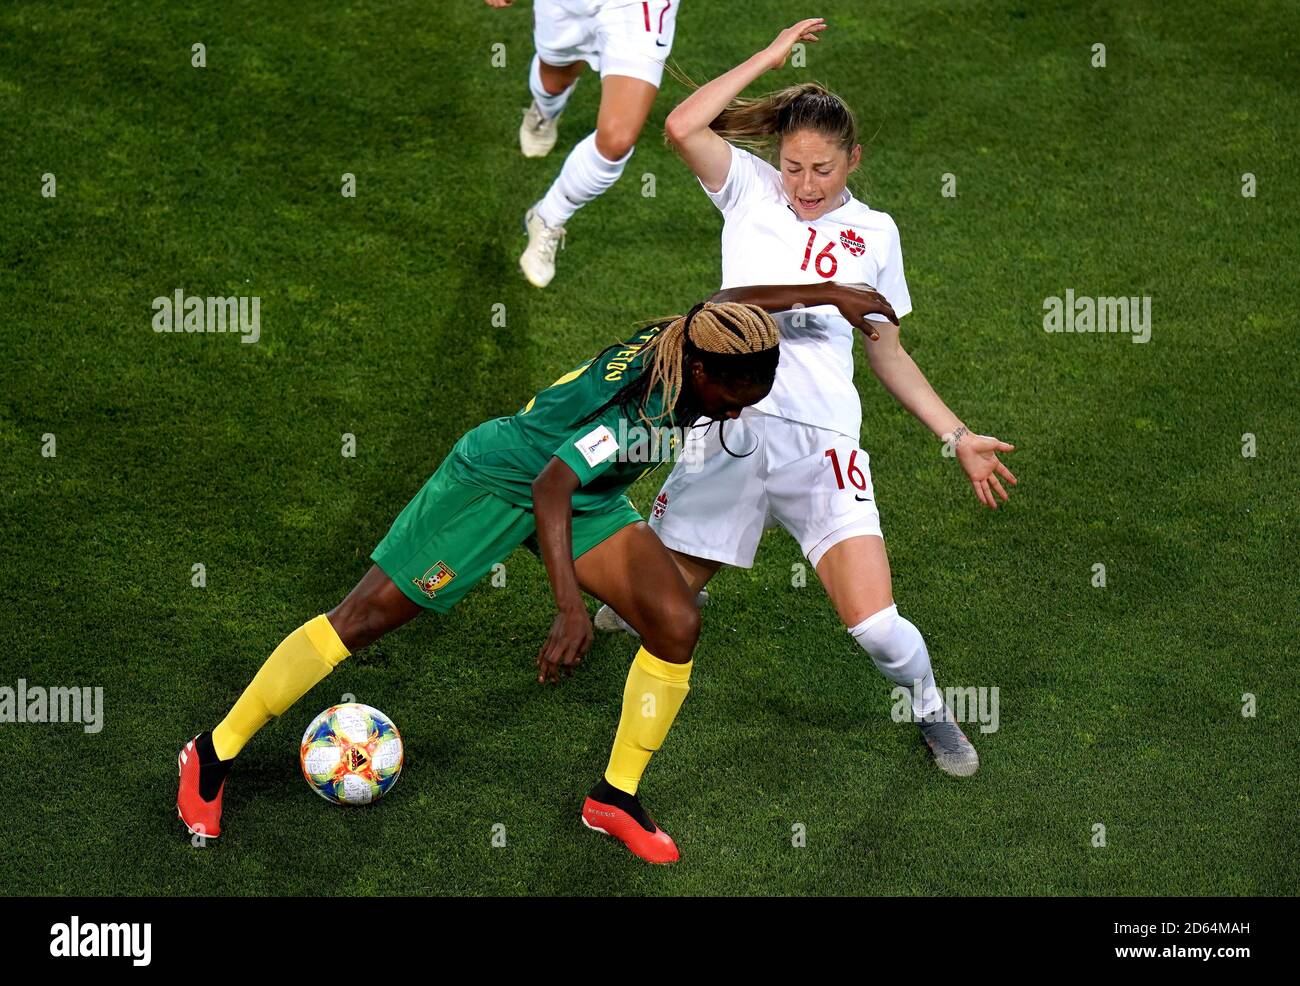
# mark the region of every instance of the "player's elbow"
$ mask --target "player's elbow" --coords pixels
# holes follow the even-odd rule
[[[670,146],[679,151],[683,143],[689,136],[692,130],[685,117],[678,110],[671,111],[665,122],[664,134],[666,143]]]
[[[579,485],[576,476],[571,469],[558,458],[552,458],[548,464],[535,478],[530,485],[534,499],[545,498],[559,494],[570,496]]]
[[[548,464],[533,480],[530,486],[532,494],[535,500],[544,497],[554,489],[554,476],[550,465]]]
[[[873,367],[877,365],[884,365],[898,360],[906,355],[900,341],[898,332],[891,323],[868,319],[872,327],[876,330],[877,338],[869,341],[864,337],[864,343],[869,361]]]

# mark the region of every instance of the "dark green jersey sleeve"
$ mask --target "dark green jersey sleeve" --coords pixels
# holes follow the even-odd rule
[[[645,370],[646,345],[662,330],[656,325],[617,347],[608,347],[598,356],[570,370],[527,402],[515,415],[488,420],[462,437],[453,451],[460,477],[520,506],[532,506],[532,483],[553,457],[558,457],[577,474],[580,486],[573,496],[574,511],[602,508],[658,463],[645,454],[654,440],[642,416],[655,420],[662,416],[663,398],[658,391],[646,397],[641,408],[624,404],[605,408],[624,386]]]
[[[618,462],[623,451],[619,441],[626,441],[626,436],[619,434],[626,430],[619,425],[625,420],[616,408],[604,415],[584,424],[566,439],[552,454],[571,468],[578,477],[580,487],[584,487],[607,472]]]

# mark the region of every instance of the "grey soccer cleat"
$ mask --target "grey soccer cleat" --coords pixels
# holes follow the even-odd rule
[[[957,724],[950,709],[945,705],[942,710],[917,720],[923,738],[929,747],[939,768],[952,776],[963,777],[972,775],[979,769],[978,753]]]
[[[639,634],[608,605],[602,605],[595,615],[593,622],[597,629],[610,632],[619,631],[626,633],[639,639]],[[709,596],[707,589],[701,589],[696,598],[696,605],[701,608],[708,602]]]

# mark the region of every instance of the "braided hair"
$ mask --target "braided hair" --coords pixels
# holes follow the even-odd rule
[[[646,345],[644,369],[584,420],[590,421],[616,406],[636,411],[637,417],[651,428],[668,418],[671,424],[691,425],[701,414],[690,388],[686,386],[685,373],[691,359],[699,360],[709,378],[734,383],[753,383],[771,386],[779,357],[779,330],[769,314],[757,306],[734,302],[716,303],[700,302],[685,315],[656,323],[662,330]],[[662,396],[662,410],[652,417],[646,413],[646,404],[656,391]]]

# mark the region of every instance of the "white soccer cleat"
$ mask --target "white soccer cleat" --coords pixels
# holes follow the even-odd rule
[[[546,224],[534,206],[528,210],[523,219],[529,242],[519,261],[521,269],[528,281],[538,288],[545,288],[554,277],[556,252],[563,247],[566,233],[565,226],[553,227]]]
[[[597,629],[608,632],[621,631],[639,639],[639,634],[608,605],[602,605],[595,615],[593,622]],[[696,605],[701,608],[708,602],[709,596],[707,589],[701,589],[696,598]]]
[[[520,148],[526,158],[540,158],[546,156],[553,148],[557,141],[558,131],[558,122],[563,113],[558,114],[552,118],[546,117],[534,99],[524,116],[519,132]]]

